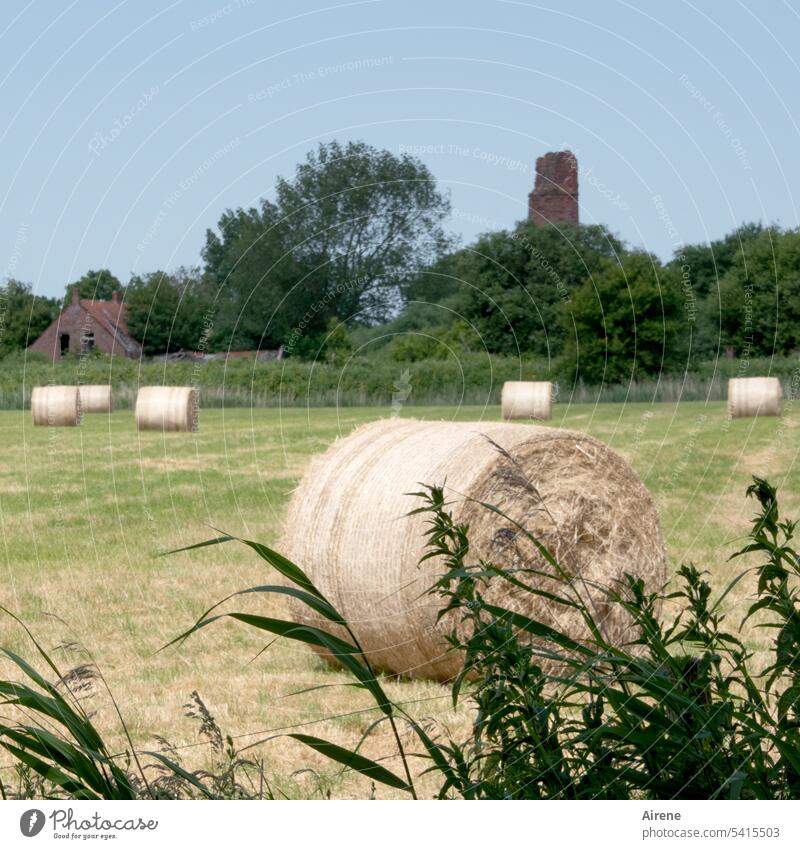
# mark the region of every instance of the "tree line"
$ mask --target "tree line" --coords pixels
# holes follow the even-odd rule
[[[484,233],[467,246],[458,246],[443,228],[451,206],[424,163],[358,142],[332,142],[313,150],[290,179],[278,179],[272,200],[263,199],[256,207],[225,210],[215,229],[207,231],[199,267],[134,274],[125,285],[107,269],[93,270],[67,285],[64,300],[35,296],[28,284],[8,279],[0,289],[0,357],[28,345],[56,317],[76,285],[82,298],[109,299],[116,290],[128,306],[128,327],[149,355],[186,350],[245,350],[285,348],[293,357],[334,359],[342,352],[387,355],[399,361],[439,359],[471,350],[510,355],[533,354],[548,362],[553,373],[594,383],[617,382],[694,367],[694,363],[726,355],[740,357],[790,354],[800,348],[800,231],[747,223],[711,243],[684,246],[668,261],[627,245],[602,225],[533,225],[524,221],[510,229]]]

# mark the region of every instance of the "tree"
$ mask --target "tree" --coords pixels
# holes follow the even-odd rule
[[[730,345],[721,331],[721,316],[720,311],[721,283],[732,268],[737,267],[743,272],[746,266],[748,250],[764,230],[762,223],[744,223],[720,239],[711,242],[685,245],[677,249],[668,266],[680,276],[685,298],[694,300],[691,309],[695,316],[692,338],[692,360],[712,359],[719,355],[721,347]]]
[[[222,347],[236,349],[277,348],[292,336],[292,329],[302,322],[309,294],[308,281],[304,279],[302,269],[287,248],[289,241],[288,229],[274,204],[263,200],[259,209],[225,211],[219,223],[220,236],[208,230],[204,251],[205,274],[218,310],[218,319],[215,329],[215,343]],[[300,334],[298,348],[304,353],[312,354],[313,342],[326,325],[324,318],[330,318],[334,315],[318,313],[311,317],[311,333]]]
[[[679,278],[674,269],[661,266],[657,258],[641,251],[624,256],[621,262],[607,262],[602,271],[584,282],[563,310],[562,320],[567,331],[563,368],[575,378],[593,384],[623,383],[679,369],[682,365],[689,330],[684,315]]]
[[[181,268],[171,274],[158,271],[132,277],[126,289],[127,323],[132,336],[142,343],[144,354],[160,354],[183,350],[193,350],[202,344],[204,323],[211,325],[210,306],[206,299],[198,269]]]
[[[524,222],[513,231],[501,231],[484,235],[469,247],[459,251],[448,273],[458,284],[461,294],[456,307],[466,320],[475,325],[490,352],[514,354],[521,350],[544,355],[560,354],[563,345],[564,329],[559,319],[562,304],[568,301],[583,282],[602,269],[607,260],[623,253],[623,245],[602,226],[568,225],[534,225]]]
[[[800,349],[800,230],[784,231],[777,227],[764,228],[742,248],[720,283],[721,319],[723,344],[733,346],[739,355],[769,356],[775,353],[788,354]]]
[[[722,238],[711,242],[686,245],[676,250],[674,256],[669,265],[675,270],[681,272],[692,287],[698,300],[716,294],[721,280],[732,266],[743,263],[746,259],[746,248],[749,243],[757,239],[764,230],[763,225],[757,222],[743,224]]]
[[[340,143],[333,141],[310,153],[290,180],[278,179],[274,202],[263,200],[258,209],[226,211],[218,224],[218,233],[208,231],[204,250],[205,272],[219,289],[219,302],[228,319],[227,329],[243,348],[288,344],[291,350],[315,350],[315,340],[324,333],[329,320],[334,316],[349,324],[382,321],[398,309],[404,285],[417,270],[430,263],[449,245],[440,223],[449,212],[449,201],[438,191],[430,171],[418,160],[375,149],[362,142]]]
[[[73,290],[78,287],[79,294],[82,299],[103,300],[111,300],[113,292],[122,293],[124,288],[121,282],[108,269],[88,270],[83,276],[76,281],[67,285],[64,302],[65,307],[71,302]]]
[[[0,356],[4,356],[15,351],[23,349],[36,340],[59,314],[59,303],[58,299],[33,295],[31,285],[9,278],[3,287],[0,287]]]

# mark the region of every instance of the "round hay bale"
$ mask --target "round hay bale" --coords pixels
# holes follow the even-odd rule
[[[551,419],[552,383],[544,381],[506,381],[503,386],[501,396],[502,417],[506,420],[531,418],[541,420],[547,420]]]
[[[82,385],[78,387],[82,413],[109,413],[113,411],[112,389],[111,385]]]
[[[470,523],[471,564],[482,558],[504,567],[531,567],[552,571],[538,551],[509,521],[461,496],[490,502],[528,530],[547,547],[597,607],[595,612],[610,637],[619,638],[630,626],[617,608],[609,608],[598,590],[587,589],[592,580],[609,587],[627,571],[640,575],[651,590],[661,587],[667,575],[664,544],[653,500],[636,474],[622,458],[599,441],[583,433],[545,427],[508,424],[431,422],[391,419],[362,426],[313,461],[294,495],[287,514],[282,551],[302,568],[345,617],[376,668],[410,676],[447,680],[457,673],[461,659],[449,652],[443,635],[453,626],[447,620],[435,621],[442,599],[425,593],[442,569],[434,559],[418,565],[425,550],[426,515],[407,516],[421,501],[408,496],[426,484],[446,484],[456,522]],[[581,619],[529,593],[521,595],[506,582],[495,578],[489,598],[566,630],[576,638],[587,636]],[[308,609],[292,604],[296,619],[321,624]],[[565,591],[555,578],[537,578],[542,589]]]
[[[31,409],[34,426],[48,426],[67,427],[78,426],[81,421],[81,405],[78,387],[65,385],[34,386],[31,397]]]
[[[139,388],[135,408],[137,430],[179,431],[197,432],[199,415],[199,396],[197,390],[191,387],[165,386],[147,386]]]
[[[731,417],[780,416],[780,400],[782,396],[782,389],[779,379],[774,377],[731,378],[728,383],[728,411]]]

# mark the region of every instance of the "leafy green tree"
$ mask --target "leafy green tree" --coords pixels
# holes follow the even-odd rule
[[[65,294],[64,305],[68,305],[72,298],[72,293],[77,285],[81,299],[110,300],[114,291],[122,293],[124,288],[120,280],[107,269],[88,270],[81,278],[67,285]]]
[[[219,222],[219,235],[208,230],[203,256],[205,263],[205,276],[211,288],[219,316],[215,329],[215,343],[224,348],[241,349],[277,348],[282,344],[292,344],[296,352],[313,356],[319,346],[317,337],[322,334],[332,313],[314,313],[294,339],[291,331],[302,323],[310,292],[307,278],[287,247],[289,243],[288,227],[273,203],[263,200],[259,209],[225,211]]]
[[[60,308],[58,299],[34,295],[30,285],[10,278],[0,289],[0,356],[4,356],[15,351],[23,349],[36,340],[58,315]]]
[[[334,365],[340,365],[346,361],[353,351],[353,343],[344,323],[333,317],[329,320],[322,350],[325,361]]]
[[[708,243],[689,244],[677,249],[669,265],[674,269],[684,274],[691,285],[697,298],[701,299],[711,294],[716,294],[721,280],[732,266],[745,264],[747,245],[757,239],[764,231],[764,226],[757,222],[743,224],[722,238]]]
[[[338,317],[349,324],[382,321],[399,307],[403,287],[416,270],[432,262],[449,245],[440,223],[449,212],[449,202],[437,189],[432,175],[421,162],[353,141],[345,145],[333,141],[310,153],[291,180],[278,179],[274,202],[263,199],[258,209],[227,211],[220,220],[217,233],[208,231],[203,255],[206,275],[218,289],[218,300],[224,316],[221,326],[241,347],[274,347],[285,343],[291,352],[315,351],[331,317]]]
[[[627,254],[619,263],[607,262],[603,270],[584,282],[564,308],[562,319],[568,332],[562,367],[575,378],[591,384],[622,383],[680,369],[683,365],[689,328],[684,315],[679,278],[674,269],[662,267],[656,257],[641,251]]]
[[[770,356],[775,353],[788,354],[800,349],[800,231],[767,227],[744,246],[720,283],[721,317],[723,344],[733,346],[739,356]]]
[[[569,301],[583,281],[600,271],[608,259],[624,253],[622,244],[603,227],[595,225],[534,225],[524,222],[512,232],[501,231],[484,235],[472,245],[458,252],[450,274],[459,281],[460,295],[457,308],[466,320],[475,325],[489,352],[516,354],[519,350],[545,355],[559,354],[562,350],[565,331],[559,320],[561,305]]]
[[[746,271],[748,252],[758,241],[765,228],[761,223],[745,223],[722,238],[707,243],[689,244],[677,249],[669,265],[680,277],[685,299],[694,299],[692,310],[695,316],[692,338],[692,357],[694,361],[717,358],[723,348],[731,346],[730,335],[722,331],[721,300],[722,282],[729,273],[735,269],[742,273]]]
[[[204,323],[211,327],[210,307],[197,269],[180,268],[173,274],[157,271],[132,277],[126,290],[125,301],[128,308],[128,326],[132,336],[142,343],[144,353],[149,355],[173,352],[180,350],[194,350],[202,344]]]

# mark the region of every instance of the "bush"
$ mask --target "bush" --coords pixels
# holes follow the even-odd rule
[[[674,799],[800,799],[800,609],[798,593],[800,555],[791,546],[796,523],[780,520],[775,489],[767,482],[756,478],[747,493],[761,504],[747,544],[738,554],[758,554],[756,598],[744,622],[762,611],[771,615],[766,627],[777,629],[772,661],[764,670],[754,670],[752,656],[739,635],[724,630],[721,607],[729,590],[750,573],[745,570],[716,598],[696,567],[681,566],[679,588],[667,594],[647,592],[641,579],[629,574],[620,586],[600,587],[610,605],[621,606],[634,622],[630,642],[615,645],[606,639],[587,593],[523,527],[504,517],[541,550],[549,566],[545,573],[526,568],[506,570],[484,561],[470,562],[469,527],[454,524],[441,488],[431,487],[421,493],[429,519],[427,558],[439,557],[445,570],[431,591],[441,598],[440,616],[454,615],[456,624],[448,636],[452,649],[463,653],[463,668],[451,685],[454,704],[466,699],[475,715],[471,736],[463,741],[435,741],[401,705],[391,702],[347,622],[296,565],[258,543],[245,542],[294,585],[290,587],[259,587],[244,591],[289,594],[347,633],[344,639],[319,628],[244,613],[207,613],[183,638],[227,616],[269,633],[326,649],[373,697],[383,717],[370,728],[390,722],[404,770],[399,775],[353,751],[307,735],[291,735],[322,754],[377,781],[417,796],[409,765],[411,756],[425,758],[440,780],[438,798],[497,799]],[[580,643],[552,627],[484,600],[486,587],[494,581],[509,581],[518,591],[545,597],[552,606],[579,611],[592,638]],[[680,612],[667,624],[656,613],[665,598],[680,604]],[[409,754],[397,728],[406,725],[422,749]],[[538,575],[560,581],[561,591],[553,594],[537,588]],[[226,536],[206,544],[230,541]]]

